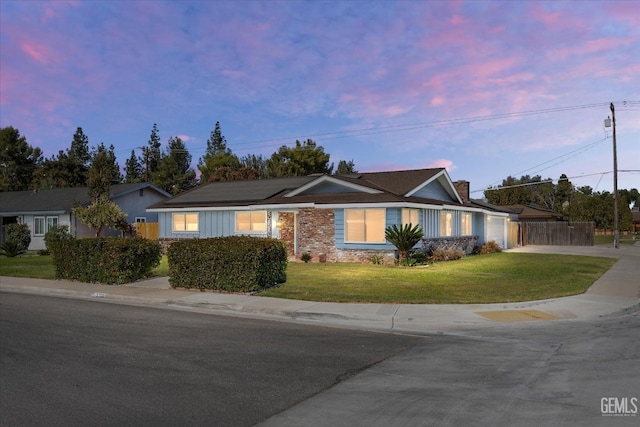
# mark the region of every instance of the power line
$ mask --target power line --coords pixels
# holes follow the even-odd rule
[[[571,106],[567,106],[508,113],[499,113],[490,115],[476,116],[407,124],[365,128],[352,130],[282,137],[241,142],[230,144],[236,151],[250,150],[277,146],[284,141],[311,139],[315,141],[322,141],[346,138],[351,138],[420,129],[453,126],[472,123],[545,114],[572,111],[581,109],[598,108],[610,105],[609,101],[602,103],[586,104]],[[617,103],[624,103],[625,106],[640,105],[640,101],[614,101]],[[202,144],[193,147],[197,152],[207,146]],[[241,146],[247,146],[244,148],[237,148]]]

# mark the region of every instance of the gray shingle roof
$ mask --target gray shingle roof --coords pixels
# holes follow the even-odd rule
[[[243,206],[258,205],[314,203],[318,204],[351,203],[376,203],[409,202],[460,205],[459,203],[403,196],[410,191],[442,172],[442,168],[429,169],[351,174],[333,176],[334,179],[382,191],[374,194],[354,191],[317,194],[301,194],[285,197],[288,193],[313,181],[319,179],[322,175],[273,179],[220,182],[213,182],[153,205],[149,209]]]
[[[33,191],[22,191],[0,192],[0,215],[5,216],[30,213],[55,212],[68,212],[74,207],[90,203],[90,199],[88,187],[72,187],[70,188],[62,188],[48,189]],[[113,185],[111,188],[112,199],[128,193],[143,188],[152,187],[150,183],[136,183],[134,184],[123,184]],[[154,187],[153,188],[167,195],[169,195]]]

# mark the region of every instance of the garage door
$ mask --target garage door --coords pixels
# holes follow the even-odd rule
[[[505,218],[503,217],[488,215],[487,218],[487,228],[486,241],[495,241],[501,248],[505,248],[505,233],[504,229],[505,223]]]

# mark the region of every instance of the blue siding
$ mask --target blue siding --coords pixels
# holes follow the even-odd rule
[[[423,229],[425,238],[432,238],[439,237],[440,231],[440,210],[430,209],[424,209],[424,225]]]
[[[433,181],[412,195],[415,196],[429,199],[433,199],[447,201],[455,201],[451,196],[438,181]]]
[[[178,213],[198,213],[198,232],[176,232],[172,231],[172,218],[173,212],[161,212],[158,214],[159,218],[159,237],[164,238],[205,238],[229,236],[235,234],[235,211],[181,211]],[[273,225],[277,219],[277,215],[275,213],[271,224]],[[257,235],[267,235],[267,233]]]
[[[358,192],[352,188],[342,185],[336,183],[328,182],[323,182],[312,187],[299,194],[307,195],[316,194],[326,194],[349,193]]]

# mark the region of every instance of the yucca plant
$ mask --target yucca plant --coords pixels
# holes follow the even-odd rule
[[[422,238],[424,234],[421,228],[417,225],[414,226],[410,223],[399,227],[395,224],[385,229],[385,238],[396,247],[399,253],[400,262],[407,258],[409,252]]]

